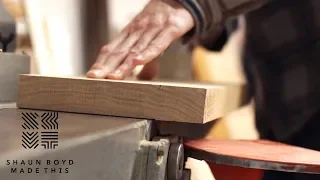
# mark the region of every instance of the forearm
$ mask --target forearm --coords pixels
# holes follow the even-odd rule
[[[214,38],[211,39],[217,39],[222,31],[223,25],[227,19],[246,13],[259,8],[273,0],[179,0],[191,13],[193,15],[195,22],[195,27],[193,31],[192,35],[198,38],[202,38],[207,39],[208,35]]]

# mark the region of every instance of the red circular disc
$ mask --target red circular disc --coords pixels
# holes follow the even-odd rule
[[[195,140],[191,141],[186,141],[185,145],[188,155],[195,158],[219,164],[223,164],[248,168],[293,172],[310,173],[320,173],[320,152],[303,148],[288,145],[280,143],[262,140]]]

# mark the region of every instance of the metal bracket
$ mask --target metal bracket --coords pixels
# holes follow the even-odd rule
[[[186,160],[184,152],[183,140],[182,138],[177,136],[174,136],[170,138],[171,142],[168,155],[167,174],[167,180],[190,180],[191,175],[191,171],[189,169],[185,169],[185,164]]]
[[[182,143],[172,143],[169,150],[168,162],[167,169],[168,170],[167,173],[168,180],[181,180],[182,178],[184,166],[184,148]]]
[[[150,141],[145,140],[140,143],[139,153],[137,152],[136,162],[134,165],[134,172],[131,179],[134,180],[140,179],[138,180],[190,180],[190,170],[184,169],[185,163],[184,150],[181,138],[175,137],[155,137]]]
[[[133,166],[133,173],[131,176],[131,180],[166,180],[166,172],[167,160],[170,144],[170,143],[169,139],[165,138],[156,138],[151,141],[145,140],[144,140],[140,142],[140,146],[135,158],[135,163]]]
[[[163,157],[167,159],[165,175],[165,180],[190,180],[190,170],[187,170],[183,167],[185,167],[185,159],[184,152],[183,141],[181,137],[174,136],[170,136],[165,138],[169,143],[169,147],[167,151],[167,147],[160,147],[160,152],[163,152],[164,148],[166,156]],[[164,139],[164,137],[156,137],[152,140],[156,141],[160,141]]]
[[[147,180],[151,179],[158,180],[165,180],[166,178],[166,170],[168,158],[170,144],[170,140],[165,138],[160,138],[159,141],[156,137],[153,141],[153,142],[155,146],[150,146],[150,147],[147,166]]]

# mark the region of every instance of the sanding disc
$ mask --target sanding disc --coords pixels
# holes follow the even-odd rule
[[[305,173],[320,174],[320,152],[308,149],[297,147],[275,142],[263,140],[193,140],[191,141],[186,141],[185,143],[186,152],[187,156],[197,159],[213,163],[248,168],[281,171],[290,172]]]

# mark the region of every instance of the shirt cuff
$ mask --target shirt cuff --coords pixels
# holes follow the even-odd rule
[[[190,0],[176,0],[179,2],[190,12],[193,18],[195,23],[195,27],[187,33],[182,37],[182,43],[185,44],[191,41],[196,37],[199,37],[205,30],[205,16],[201,9],[200,5],[196,2],[198,1]]]

